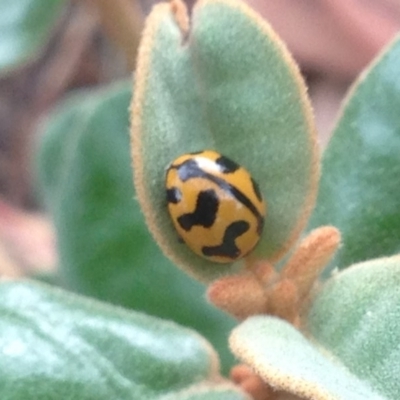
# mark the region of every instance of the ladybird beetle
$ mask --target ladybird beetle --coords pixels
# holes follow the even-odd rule
[[[206,150],[180,156],[169,165],[166,171],[166,191],[169,214],[180,238],[197,254],[212,261],[222,263],[232,262],[247,255],[256,246],[262,232],[266,210],[266,206],[258,186],[251,176],[248,171],[230,159],[214,151]]]

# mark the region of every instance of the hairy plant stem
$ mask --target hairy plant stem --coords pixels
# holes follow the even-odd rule
[[[88,0],[89,4],[96,8],[99,14],[102,25],[106,33],[117,45],[125,53],[128,65],[131,70],[135,68],[137,52],[141,34],[144,24],[144,17],[143,12],[138,0]]]

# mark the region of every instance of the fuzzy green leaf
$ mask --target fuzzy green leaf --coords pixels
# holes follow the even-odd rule
[[[400,169],[400,39],[398,38],[372,65],[361,77],[350,93],[335,131],[323,158],[323,169],[317,206],[311,221],[310,229],[321,225],[330,224],[336,226],[342,233],[343,245],[333,262],[332,267],[344,268],[356,262],[363,261],[373,258],[392,255],[400,252],[400,187],[399,183]]]
[[[400,281],[400,255],[395,257],[379,259],[355,265],[329,280],[320,294],[315,300],[309,315],[308,328],[311,335],[345,365],[354,374],[367,381],[378,391],[390,399],[396,400],[400,398]]]
[[[257,316],[248,319],[233,331],[230,341],[232,349],[239,358],[254,369],[267,383],[277,390],[282,390],[308,400],[383,400],[384,398],[370,388],[368,384],[349,372],[340,362],[318,346],[309,341],[291,325],[281,320],[271,317]]]
[[[38,284],[2,282],[0,286],[0,370],[0,396],[2,400],[48,399],[114,400],[149,399],[159,400],[176,399],[205,400],[246,399],[245,395],[224,381],[218,381],[218,361],[214,352],[205,340],[193,332],[177,325],[138,313],[130,312]]]
[[[314,199],[318,170],[313,122],[304,86],[297,69],[283,45],[268,24],[241,2],[234,0],[202,0],[197,3],[192,12],[189,32],[185,30],[185,10],[180,2],[158,5],[150,16],[143,36],[136,75],[136,88],[133,109],[133,155],[138,196],[151,230],[162,248],[176,263],[201,279],[211,280],[225,273],[235,272],[240,265],[218,264],[204,260],[179,242],[167,211],[164,185],[165,169],[179,154],[206,149],[215,150],[241,164],[250,172],[259,184],[268,208],[263,235],[255,251],[256,256],[276,260],[284,254],[298,236],[306,221]]]
[[[228,334],[235,324],[234,320],[207,303],[204,297],[204,287],[186,276],[172,265],[162,254],[150,236],[135,198],[129,150],[128,119],[128,106],[131,95],[130,82],[124,82],[113,87],[93,92],[85,91],[72,97],[59,107],[44,127],[39,156],[40,175],[46,198],[54,217],[61,260],[61,272],[68,287],[85,294],[164,318],[174,320],[183,325],[192,327],[208,338],[220,353],[224,371],[228,371],[234,360],[227,347]]]
[[[234,330],[231,339],[231,347],[237,356],[256,370],[264,380],[277,389],[284,390],[308,399],[317,400],[400,399],[400,348],[400,255],[395,257],[378,259],[355,265],[336,275],[326,282],[314,300],[310,310],[302,325],[306,337],[285,322],[269,317],[252,317]]]
[[[13,68],[25,63],[36,55],[41,48],[45,43],[52,29],[59,18],[65,4],[65,0],[0,0],[0,74],[4,74]]]

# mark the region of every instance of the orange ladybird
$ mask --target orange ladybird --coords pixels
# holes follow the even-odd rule
[[[266,210],[266,204],[257,184],[247,170],[232,160],[214,151],[207,150],[180,156],[169,165],[166,172],[166,189],[169,214],[180,238],[185,242],[190,249],[200,256],[215,262],[224,263],[232,262],[245,256],[255,247],[259,240],[262,232]]]

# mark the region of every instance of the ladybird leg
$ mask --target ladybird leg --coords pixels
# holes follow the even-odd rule
[[[303,299],[307,296],[323,269],[332,258],[340,244],[341,237],[340,233],[335,227],[329,226],[325,226],[316,229],[309,234],[300,244],[284,267],[281,272],[281,279],[284,280],[288,279],[294,282],[297,286],[299,298]]]

